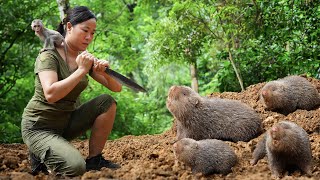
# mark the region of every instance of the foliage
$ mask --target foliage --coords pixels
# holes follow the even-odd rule
[[[22,142],[22,139],[20,131],[20,127],[10,122],[6,122],[4,123],[0,123],[0,133],[2,137],[1,139],[1,143],[7,143],[18,142]]]
[[[150,56],[154,59],[153,63],[159,66],[165,63],[173,61],[181,62],[185,63],[190,62],[188,58],[184,57],[182,52],[189,48],[182,43],[188,36],[191,28],[193,34],[202,36],[196,36],[196,44],[192,44],[192,48],[196,49],[200,53],[194,57],[198,68],[200,89],[205,92],[218,89],[220,91],[240,91],[240,85],[234,82],[237,81],[234,70],[229,62],[231,54],[242,77],[245,87],[252,84],[285,76],[291,74],[299,74],[306,73],[307,75],[315,77],[316,71],[319,67],[318,54],[319,41],[316,37],[319,32],[318,28],[319,24],[316,20],[319,15],[319,3],[314,1],[262,1],[173,1],[175,2],[171,9],[166,9],[164,16],[157,22],[154,32],[149,39],[148,45]],[[207,60],[201,61],[202,56],[205,56]]]
[[[35,58],[41,46],[37,37],[33,33],[30,27],[31,21],[36,18],[42,18],[46,15],[49,22],[55,18],[51,18],[52,13],[51,8],[56,8],[56,3],[48,3],[44,4],[42,1],[36,0],[31,2],[27,1],[22,1],[18,3],[14,1],[0,1],[1,8],[0,11],[1,17],[0,22],[2,25],[0,28],[0,40],[1,44],[0,51],[0,117],[0,136],[6,138],[1,138],[0,142],[21,141],[21,137],[19,128],[20,126],[22,110],[25,106],[32,95],[33,91],[33,66]]]
[[[286,76],[292,74],[305,74],[309,76],[315,77],[319,66],[319,39],[317,37],[320,31],[318,19],[320,14],[319,7],[319,3],[314,1],[290,1],[284,0],[282,1],[258,1],[250,7],[241,7],[244,14],[242,15],[243,21],[242,25],[246,27],[242,32],[246,34],[246,38],[240,39],[240,47],[232,49],[246,86],[260,82],[271,80]],[[220,90],[225,90],[238,91],[240,88],[233,87],[234,75],[229,66],[229,70],[222,69],[217,78],[220,83]],[[219,58],[225,59],[224,50]]]

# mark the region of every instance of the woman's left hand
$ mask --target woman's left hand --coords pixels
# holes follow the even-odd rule
[[[98,74],[99,74],[103,75],[105,72],[105,68],[109,68],[109,62],[105,60],[101,60],[95,59],[93,67],[93,71],[97,73]]]

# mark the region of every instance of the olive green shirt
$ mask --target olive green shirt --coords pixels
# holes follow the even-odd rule
[[[46,99],[44,95],[43,89],[40,81],[38,73],[44,71],[54,71],[57,73],[59,81],[64,79],[71,75],[74,72],[70,72],[66,63],[55,49],[53,50],[46,50],[40,53],[37,58],[35,64],[34,73],[35,71],[35,91],[33,96],[25,108],[23,113],[22,118],[27,120],[36,121],[35,125],[32,127],[34,128],[46,130],[51,130],[59,132],[62,132],[67,125],[70,118],[71,114],[76,108],[76,102],[78,99],[81,92],[85,89],[88,84],[88,77],[84,76],[81,80],[76,86],[73,90],[64,97],[58,101],[54,103],[49,103]]]

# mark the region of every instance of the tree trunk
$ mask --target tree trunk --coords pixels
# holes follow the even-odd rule
[[[67,12],[70,8],[70,5],[69,0],[56,0],[58,5],[60,15],[60,19],[63,23],[63,20],[66,16]]]
[[[198,92],[198,87],[197,72],[196,65],[194,64],[190,64],[190,70],[192,83],[191,81],[191,88],[196,92]]]
[[[235,63],[234,63],[232,54],[230,48],[229,44],[228,47],[229,59],[232,65],[238,79],[239,83],[241,87],[241,90],[244,91],[244,88],[242,79],[238,70],[236,67]]]

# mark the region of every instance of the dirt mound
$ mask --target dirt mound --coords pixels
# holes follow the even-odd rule
[[[174,127],[170,130],[158,135],[126,136],[113,141],[108,141],[103,152],[104,156],[109,159],[122,165],[121,169],[113,170],[104,168],[100,171],[90,171],[79,177],[70,178],[66,177],[57,177],[50,175],[40,174],[32,177],[29,163],[27,159],[28,155],[27,147],[23,144],[4,144],[0,145],[0,179],[91,179],[271,179],[271,175],[266,158],[262,159],[255,166],[249,165],[255,146],[262,136],[260,136],[248,142],[240,142],[236,143],[228,142],[235,151],[239,159],[238,164],[232,169],[232,173],[224,176],[219,174],[211,175],[206,177],[199,174],[192,174],[190,168],[179,162],[175,161],[172,149],[172,144],[175,139]],[[320,179],[320,108],[310,111],[302,110],[298,110],[286,116],[275,112],[265,111],[259,99],[258,92],[265,83],[261,83],[248,87],[245,91],[238,93],[231,92],[219,93],[213,93],[207,96],[239,100],[254,108],[261,116],[265,130],[269,128],[274,124],[280,121],[285,120],[293,121],[305,129],[308,133],[312,147],[312,151],[314,166],[311,178],[305,175],[301,175],[299,171],[296,171],[292,174],[287,175],[282,179]],[[85,158],[87,156],[88,148],[88,141],[74,141],[72,142],[80,151]],[[317,87],[320,92],[320,80],[309,78],[309,81]]]

